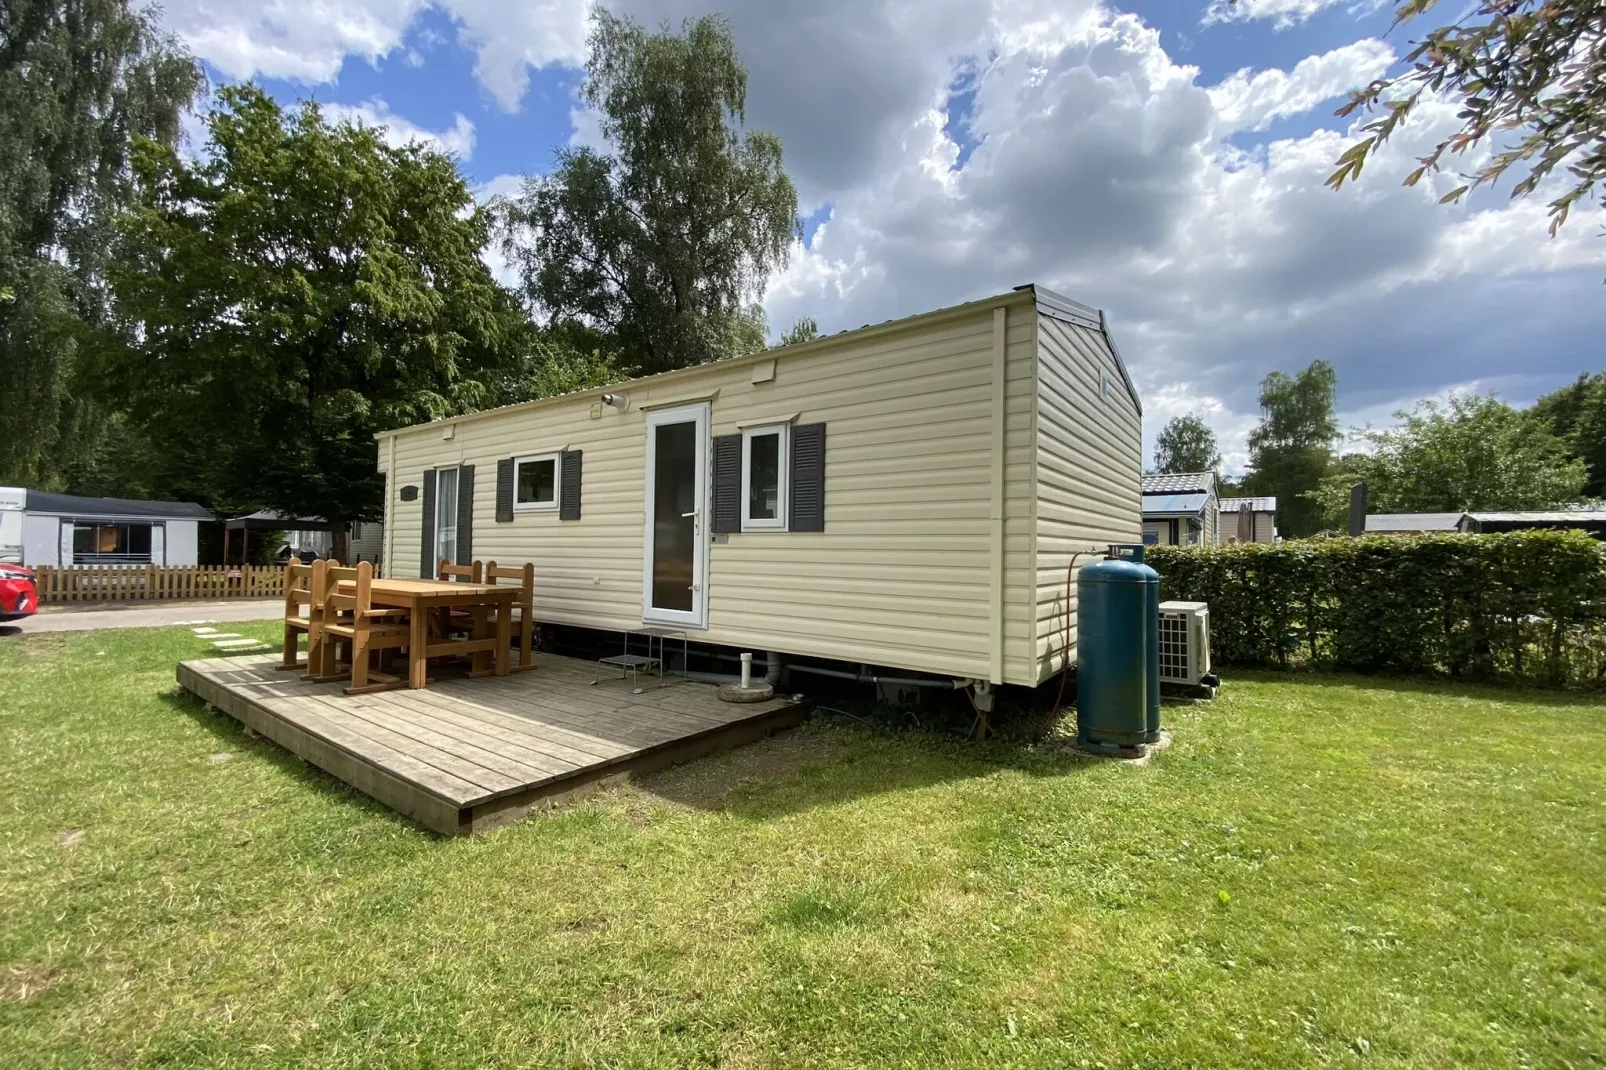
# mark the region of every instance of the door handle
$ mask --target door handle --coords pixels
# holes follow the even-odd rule
[[[696,511],[689,512],[681,513],[682,518],[690,518],[695,517],[698,515]]]

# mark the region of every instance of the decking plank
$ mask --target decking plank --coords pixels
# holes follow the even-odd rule
[[[506,787],[506,778],[492,778],[492,784],[483,783],[478,774],[486,772],[458,762],[385,727],[361,721],[329,709],[319,696],[307,696],[296,700],[286,700],[269,711],[288,722],[309,730],[337,744],[349,753],[400,773],[444,798],[461,806],[469,804]]]
[[[459,719],[466,727],[474,727],[511,745],[531,750],[577,767],[583,767],[631,753],[631,749],[613,742],[582,735],[541,722],[496,710],[451,694],[432,694],[428,688],[408,695],[416,702],[431,704],[442,711],[442,716]]]
[[[479,756],[470,756],[468,747],[432,733],[429,729],[415,725],[388,710],[375,710],[365,707],[344,707],[345,716],[365,724],[360,730],[373,740],[418,756],[433,766],[479,786],[486,795],[506,790],[537,773],[532,769],[519,774],[505,773],[492,764],[482,764]]]
[[[536,707],[538,716],[547,717],[570,726],[591,724],[604,725],[627,734],[638,728],[652,728],[657,739],[664,732],[689,732],[729,724],[730,720],[722,717],[690,715],[639,702],[611,710],[598,709],[566,693],[560,696],[527,688],[522,678],[486,678],[475,682],[487,684],[485,693],[528,707]]]
[[[634,695],[590,685],[603,675],[591,663],[539,654],[537,673],[473,679],[446,677],[428,688],[347,696],[341,684],[313,684],[276,670],[277,654],[185,662],[178,667],[179,682],[209,702],[344,781],[444,835],[470,834],[500,824],[618,777],[754,739],[798,721],[803,710],[786,700],[750,705],[719,704],[710,685],[683,683]]]
[[[460,756],[526,781],[567,773],[586,764],[560,760],[550,755],[527,749],[516,741],[486,730],[491,727],[461,717],[450,711],[418,700],[417,694],[398,693],[389,696],[383,705],[375,704],[376,715],[396,717],[446,739],[457,740],[456,744],[448,747],[444,742],[434,744]],[[481,760],[486,755],[491,761]]]

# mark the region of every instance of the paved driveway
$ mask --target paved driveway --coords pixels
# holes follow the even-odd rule
[[[48,607],[34,616],[0,626],[0,636],[9,632],[34,633],[130,627],[147,627],[272,619],[282,615],[284,603],[282,598],[244,600],[188,601],[154,604],[98,605]]]

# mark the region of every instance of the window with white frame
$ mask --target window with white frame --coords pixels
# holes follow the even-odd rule
[[[789,490],[789,425],[779,424],[744,429],[742,448],[742,531],[787,530],[786,510]]]
[[[559,492],[561,475],[560,454],[552,453],[518,458],[515,462],[515,509],[523,510],[557,509],[560,499]]]

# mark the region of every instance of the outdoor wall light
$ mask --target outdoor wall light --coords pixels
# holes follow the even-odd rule
[[[630,402],[629,395],[624,393],[607,393],[602,396],[603,401],[606,405],[623,410],[628,409]]]

